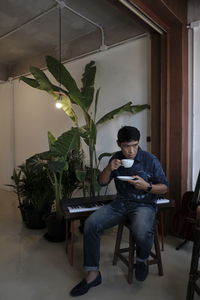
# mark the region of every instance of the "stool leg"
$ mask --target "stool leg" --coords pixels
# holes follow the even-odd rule
[[[66,220],[66,253],[68,253],[69,242],[69,238],[68,233],[70,224],[69,220]]]
[[[192,256],[190,269],[189,280],[187,290],[187,295],[186,300],[193,300],[195,288],[195,283],[197,279],[199,276],[197,275],[198,271],[198,267],[200,248],[200,228],[196,228],[195,233],[195,240],[194,240]]]
[[[160,227],[161,241],[161,250],[164,251],[164,212],[161,211],[160,214]]]
[[[128,269],[128,283],[131,284],[133,280],[133,276],[134,260],[134,243],[135,245],[134,240],[131,232],[129,229],[129,252]]]
[[[113,260],[113,265],[116,265],[117,263],[118,258],[120,251],[120,245],[122,237],[123,229],[123,224],[119,224],[121,225],[118,225],[118,228],[116,241]]]
[[[161,255],[160,246],[158,238],[158,229],[156,224],[155,229],[154,238],[155,252],[158,263],[157,262],[158,268],[158,272],[160,276],[163,276],[163,271],[162,260]]]

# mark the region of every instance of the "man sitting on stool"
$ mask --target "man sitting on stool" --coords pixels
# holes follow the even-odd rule
[[[147,261],[154,241],[153,231],[155,219],[155,215],[157,210],[156,203],[157,197],[167,192],[168,181],[166,177],[159,161],[155,156],[148,152],[144,151],[139,147],[140,133],[137,128],[129,126],[124,126],[118,132],[118,139],[117,143],[121,150],[115,153],[111,158],[107,166],[99,175],[99,183],[106,186],[113,178],[117,191],[117,196],[115,200],[99,209],[89,216],[85,223],[84,232],[84,269],[88,272],[85,278],[70,291],[71,296],[79,296],[87,293],[90,288],[101,284],[101,274],[99,270],[100,252],[100,235],[104,230],[114,226],[125,220],[129,219],[136,246],[136,254],[137,252],[135,275],[137,280],[144,281],[148,274],[148,265]],[[123,159],[135,160],[131,167],[123,167],[122,162]],[[117,176],[128,176],[132,176],[131,180],[123,181]]]

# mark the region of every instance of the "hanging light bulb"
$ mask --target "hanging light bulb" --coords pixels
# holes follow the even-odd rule
[[[57,99],[55,104],[56,108],[61,109],[63,105],[62,102],[62,95],[59,95],[58,99]]]

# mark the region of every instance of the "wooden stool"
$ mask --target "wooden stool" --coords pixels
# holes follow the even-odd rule
[[[130,226],[129,222],[124,222],[120,224],[119,223],[118,228],[117,235],[114,254],[113,261],[113,265],[117,264],[118,257],[128,268],[128,280],[127,278],[128,283],[132,283],[133,277],[133,270],[135,267],[134,259],[135,245],[134,238],[131,232]],[[157,222],[155,226],[154,239],[154,244],[155,252],[151,251],[150,256],[153,258],[147,261],[149,265],[153,264],[157,264],[158,268],[158,272],[160,276],[163,276],[163,271],[161,255],[159,242],[158,237],[158,233]],[[122,239],[122,235],[124,226],[128,227],[129,233],[129,247],[127,248],[120,248],[121,241]],[[128,253],[128,258],[123,255],[123,253]]]

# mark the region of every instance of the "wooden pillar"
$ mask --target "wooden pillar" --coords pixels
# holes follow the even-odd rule
[[[152,152],[159,156],[168,176],[170,182],[169,195],[172,199],[176,200],[176,209],[180,207],[183,193],[187,190],[187,183],[188,147],[188,94],[187,90],[188,82],[188,74],[187,63],[188,59],[187,44],[188,43],[186,26],[187,22],[187,1],[155,0],[152,6],[152,1],[148,0],[131,0],[131,2],[139,8],[143,13],[157,24],[163,29],[164,34],[159,37],[157,33],[151,33],[152,41],[152,105],[151,109],[152,119]]]

